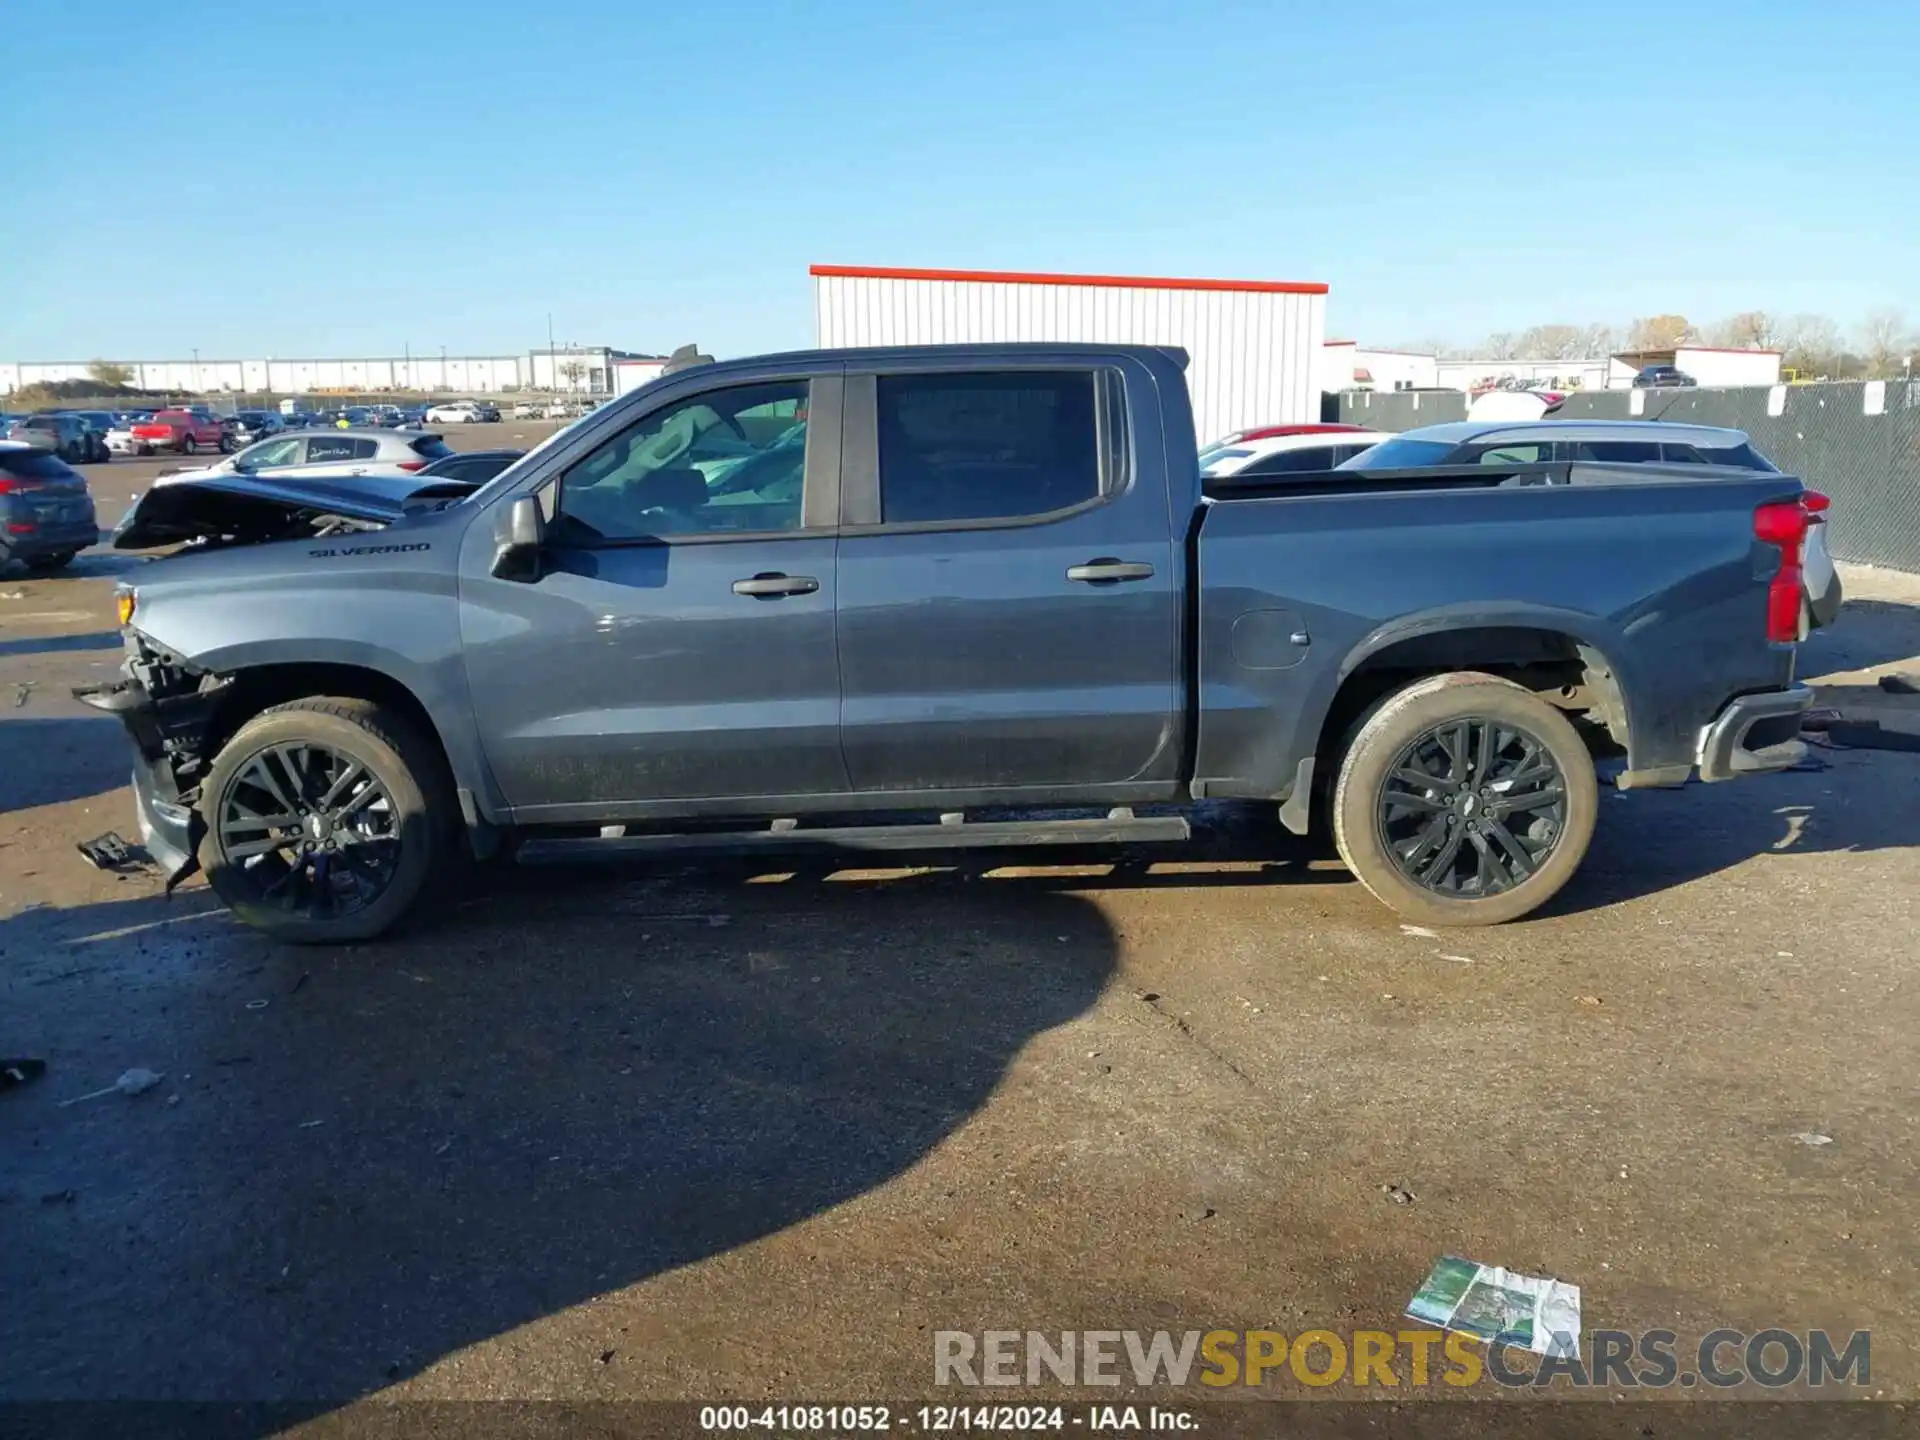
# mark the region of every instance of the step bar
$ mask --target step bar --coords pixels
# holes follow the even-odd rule
[[[1054,820],[1000,820],[969,822],[959,812],[943,815],[938,823],[890,824],[803,828],[794,819],[776,819],[765,830],[684,833],[606,834],[596,837],[530,838],[519,848],[518,861],[530,865],[653,854],[821,853],[830,854],[1052,845],[1099,845],[1148,842],[1181,842],[1191,839],[1190,822],[1182,815],[1138,817],[1130,808],[1120,806],[1104,817]]]

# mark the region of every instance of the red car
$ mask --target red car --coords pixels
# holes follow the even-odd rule
[[[136,449],[142,453],[165,449],[190,456],[204,450],[220,451],[225,430],[220,422],[209,415],[186,409],[168,409],[156,412],[150,420],[132,425],[131,432]]]

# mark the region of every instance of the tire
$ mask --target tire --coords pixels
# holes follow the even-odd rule
[[[180,450],[182,454],[189,456],[197,455],[198,443],[190,433],[182,436],[180,444]]]
[[[213,890],[240,920],[278,940],[295,944],[345,943],[373,939],[402,921],[456,859],[459,813],[450,775],[439,752],[405,717],[366,700],[313,696],[270,708],[242,725],[215,758],[201,791],[202,836],[197,854]],[[283,790],[292,771],[282,760],[267,758],[282,747],[303,747],[310,778],[316,750],[358,765],[385,791],[386,809],[370,804],[360,811],[370,828],[389,829],[398,855],[384,867],[385,885],[364,902],[337,909],[338,882],[329,887],[325,906],[314,899],[317,862],[290,864],[284,847],[266,855],[233,857],[229,849],[249,842],[223,834],[222,815],[266,794],[254,781],[256,760],[271,764]],[[378,839],[370,849],[344,844],[326,860],[342,867],[346,886],[356,889],[363,881],[351,870],[346,853],[392,855]],[[329,777],[322,771],[305,796],[292,796],[297,808]]]
[[[1360,726],[1339,767],[1331,808],[1335,842],[1346,866],[1376,898],[1411,921],[1434,926],[1491,926],[1517,919],[1550,900],[1579,868],[1591,840],[1599,809],[1598,787],[1589,749],[1564,714],[1515,684],[1484,673],[1461,672],[1418,681],[1387,698]],[[1458,763],[1438,732],[1445,728],[1455,748],[1466,751]],[[1429,786],[1404,780],[1409,773],[1432,780]],[[1545,759],[1556,773],[1538,778]],[[1453,726],[1466,725],[1464,746]]]
[[[76,557],[78,551],[69,551],[37,557],[27,562],[29,570],[35,573],[53,573],[70,565]]]

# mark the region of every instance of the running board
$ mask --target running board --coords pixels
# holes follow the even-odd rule
[[[765,830],[540,839],[530,837],[517,852],[520,863],[535,864],[640,854],[862,852],[1049,845],[1096,845],[1145,842],[1177,842],[1191,839],[1189,821],[1182,815],[1139,817],[1123,807],[1103,818],[969,822],[950,814],[937,823],[800,828],[791,820],[776,820]]]

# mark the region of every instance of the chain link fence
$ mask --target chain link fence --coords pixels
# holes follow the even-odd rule
[[[1707,425],[1742,430],[1774,464],[1833,498],[1828,542],[1837,558],[1920,572],[1920,380],[1793,385],[1769,388],[1586,391],[1569,394],[1553,419],[1643,420]],[[1348,393],[1328,397],[1327,419],[1396,431],[1466,417],[1467,396],[1457,394],[1454,406],[1433,392]]]

